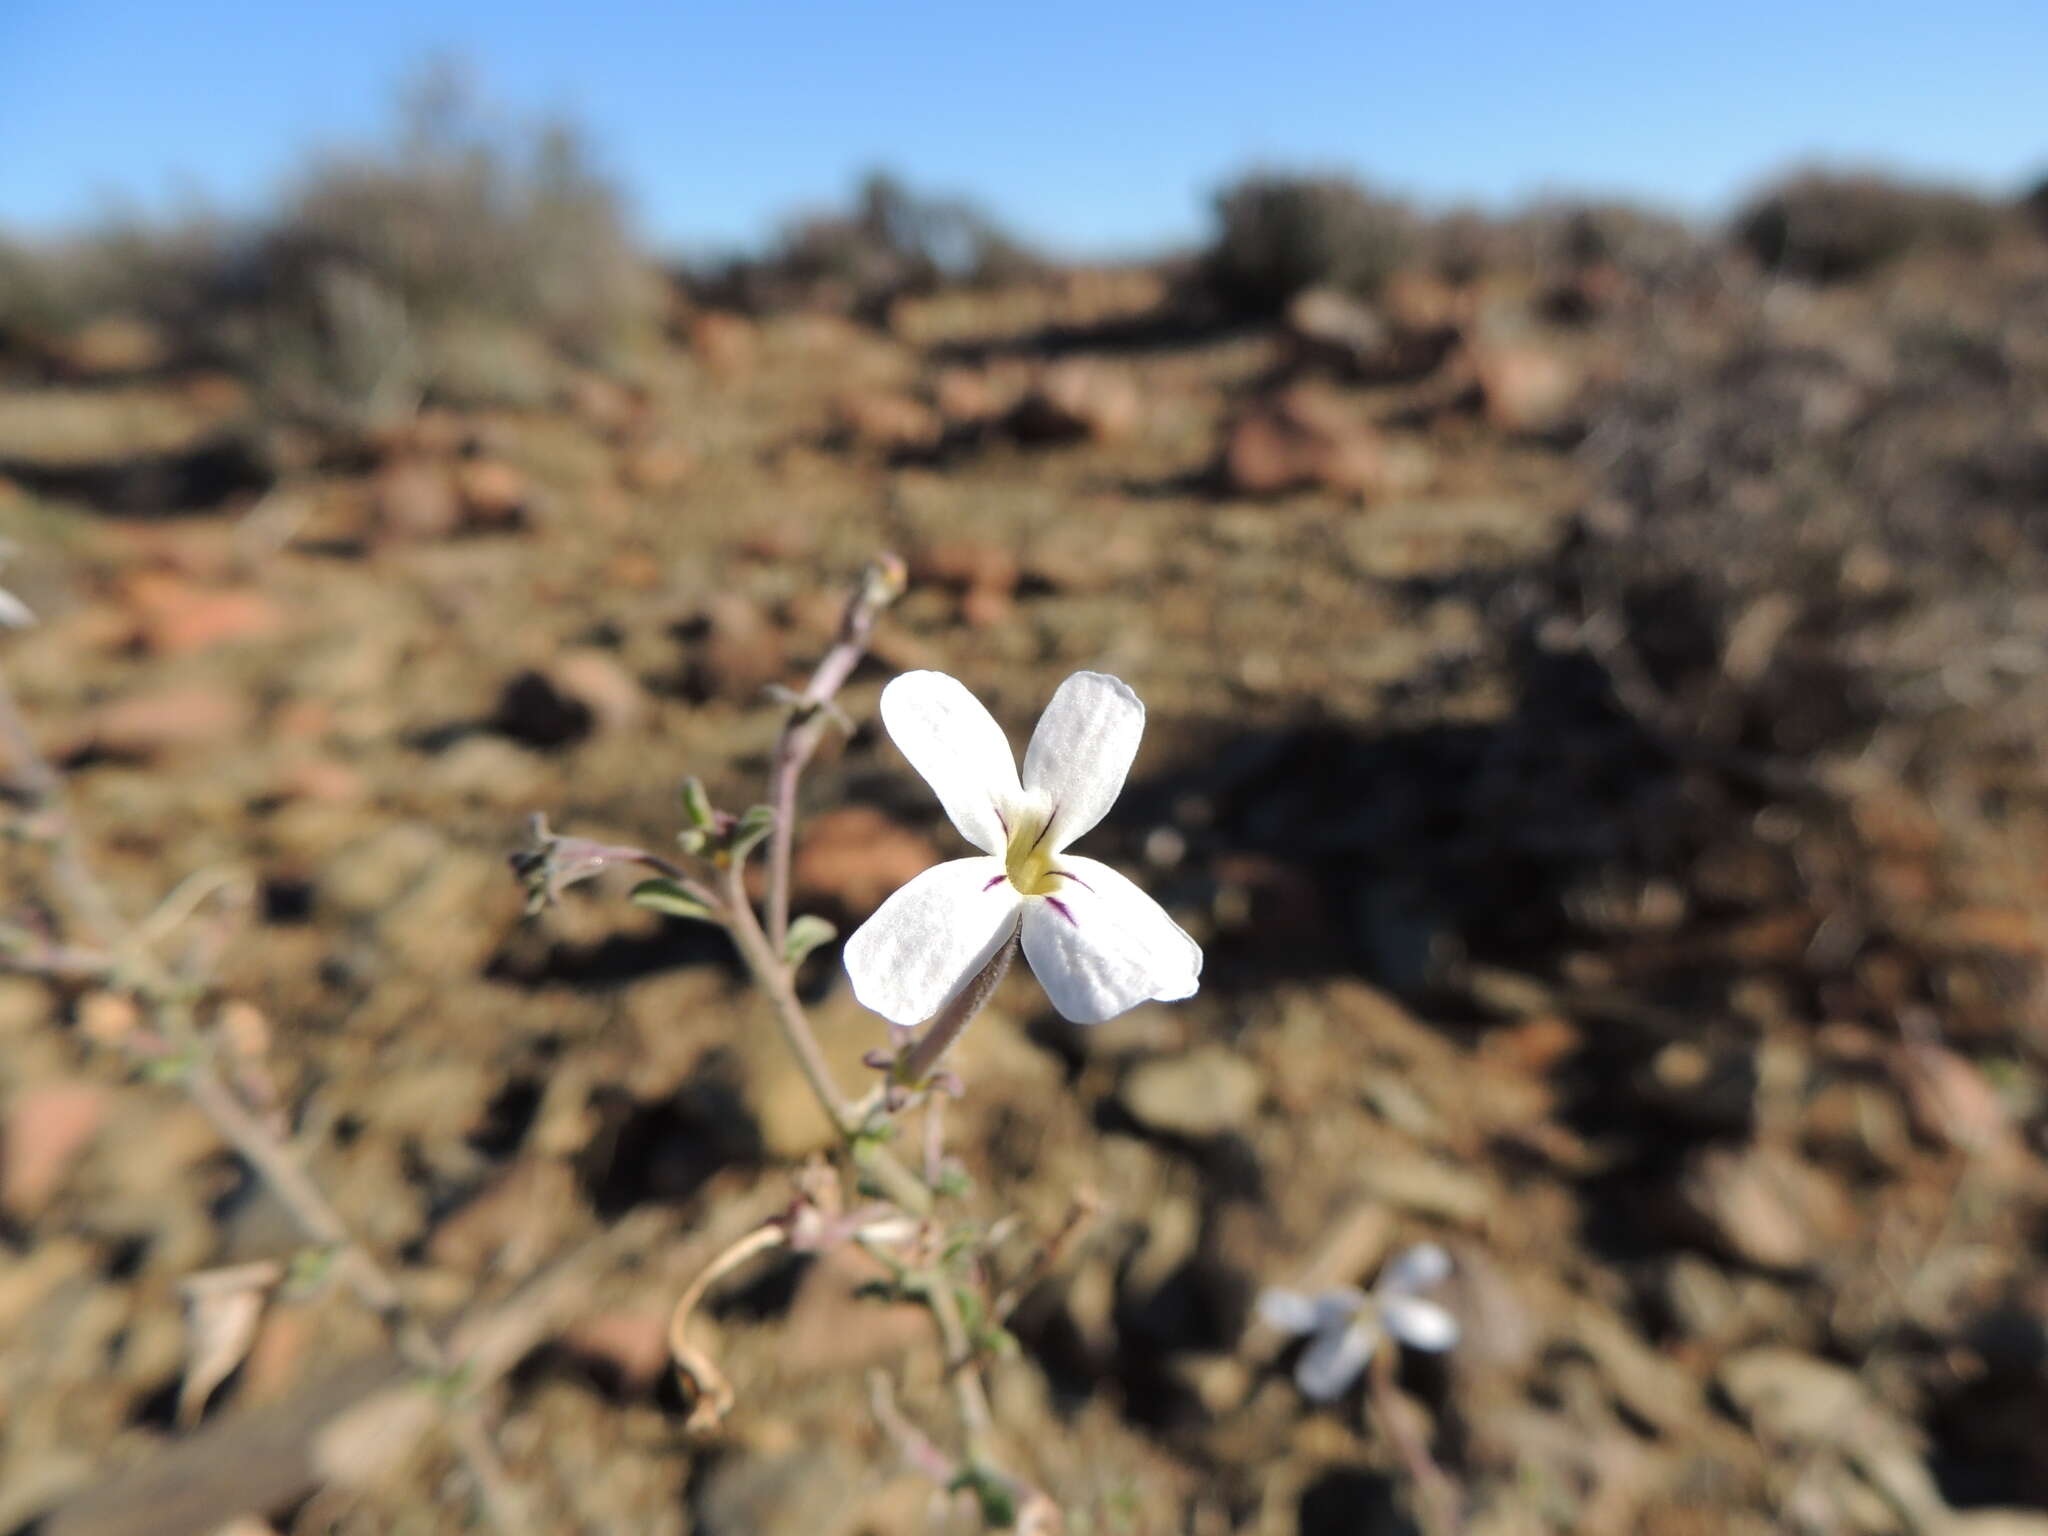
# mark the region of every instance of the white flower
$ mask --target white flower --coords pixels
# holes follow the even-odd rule
[[[0,629],[12,627],[20,628],[31,626],[36,622],[35,615],[22,601],[4,588],[0,588]],[[4,565],[14,552],[14,546],[8,541],[0,540],[0,565]]]
[[[1304,1395],[1316,1401],[1331,1401],[1341,1395],[1367,1366],[1385,1334],[1410,1347],[1436,1352],[1453,1348],[1459,1337],[1459,1323],[1446,1309],[1413,1293],[1442,1281],[1452,1268],[1448,1253],[1436,1243],[1423,1243],[1407,1249],[1387,1263],[1370,1295],[1352,1286],[1311,1295],[1280,1289],[1269,1289],[1259,1296],[1258,1313],[1270,1325],[1286,1333],[1309,1336],[1311,1341],[1295,1365],[1295,1381]]]
[[[1102,820],[1121,790],[1144,728],[1144,706],[1123,681],[1095,672],[1076,672],[1062,683],[1041,717],[1025,755],[1021,780],[1009,742],[997,722],[961,683],[946,674],[923,670],[897,676],[883,691],[879,709],[893,741],[935,792],[956,829],[984,854],[928,869],[893,894],[848,940],[843,954],[855,994],[864,1006],[903,1026],[930,1018],[965,987],[1020,931],[1024,954],[1058,1012],[1075,1023],[1099,1023],[1144,1001],[1182,999],[1197,992],[1202,950],[1150,897],[1113,868],[1066,852],[1070,844]]]

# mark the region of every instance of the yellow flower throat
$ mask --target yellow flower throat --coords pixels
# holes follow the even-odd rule
[[[1047,896],[1060,889],[1062,878],[1053,867],[1053,854],[1047,832],[1051,812],[1034,810],[1019,813],[1010,829],[1005,858],[1005,869],[1009,881],[1020,894],[1028,896]]]

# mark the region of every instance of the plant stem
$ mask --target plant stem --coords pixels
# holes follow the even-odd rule
[[[902,1060],[899,1070],[902,1081],[914,1087],[922,1084],[933,1074],[944,1055],[987,1001],[1008,970],[1019,949],[1019,937],[1015,932],[976,975],[930,1020]]]
[[[884,555],[869,563],[842,616],[838,634],[796,702],[775,746],[770,771],[770,802],[776,814],[767,856],[766,929],[771,948],[779,956],[786,940],[789,918],[791,868],[799,778],[833,717],[829,705],[866,652],[878,615],[904,589],[903,564],[897,556]]]
[[[860,1135],[866,1118],[849,1107],[839,1091],[800,1000],[796,996],[791,969],[779,953],[772,949],[745,894],[742,867],[736,862],[727,869],[726,925],[761,990],[767,995],[780,1031],[817,1101],[841,1136],[851,1144],[856,1164],[888,1198],[911,1215],[928,1215],[932,1205],[931,1190],[873,1138]]]
[[[934,1271],[929,1277],[924,1295],[941,1338],[949,1382],[961,1420],[970,1463],[979,1467],[988,1467],[992,1417],[974,1355],[951,1283],[943,1272]]]

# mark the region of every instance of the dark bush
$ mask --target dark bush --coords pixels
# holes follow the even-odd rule
[[[1874,174],[1813,171],[1798,174],[1759,194],[1737,217],[1734,231],[1737,241],[1768,269],[1820,282],[1842,281],[1862,276],[1915,249],[1984,250],[1996,236],[2003,216],[1990,200],[1956,189],[1909,183]]]
[[[814,215],[793,223],[763,256],[739,260],[695,278],[691,287],[707,301],[756,313],[795,308],[824,309],[879,320],[895,299],[951,287],[990,287],[1040,276],[1046,269],[1045,261],[970,201],[917,193],[885,171],[864,178],[849,211]]]
[[[271,219],[241,227],[202,218],[168,227],[125,225],[50,247],[0,246],[0,337],[49,342],[107,314],[141,319],[160,329],[178,356],[230,366],[249,379],[267,413],[349,430],[388,422],[433,396],[534,404],[549,396],[560,357],[597,364],[615,356],[654,312],[657,281],[635,254],[619,199],[591,166],[574,131],[558,124],[502,123],[448,70],[441,67],[406,94],[399,131],[381,148],[321,160],[303,175]]]
[[[1312,287],[1328,287],[1369,298],[1416,247],[1417,222],[1402,203],[1374,195],[1352,179],[1339,176],[1303,176],[1260,172],[1245,177],[1218,194],[1215,206],[1220,229],[1202,264],[1208,285],[1233,311],[1260,316],[1278,314],[1297,293]]]

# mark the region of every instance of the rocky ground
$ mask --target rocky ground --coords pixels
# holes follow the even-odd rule
[[[710,1252],[778,1206],[825,1129],[721,941],[588,888],[532,921],[504,862],[532,810],[575,832],[664,846],[686,772],[730,805],[757,799],[780,685],[802,681],[862,560],[898,549],[914,579],[842,700],[858,728],[813,769],[797,870],[803,905],[848,925],[957,840],[872,720],[889,674],[934,665],[965,679],[1020,738],[1057,681],[1079,666],[1121,674],[1151,711],[1131,790],[1089,850],[1136,873],[1207,947],[1203,993],[1086,1031],[1063,1025],[1020,971],[964,1041],[951,1136],[974,1181],[965,1216],[1014,1221],[1018,1263],[1086,1198],[1097,1214],[1023,1299],[990,1388],[1007,1461],[1058,1498],[1070,1531],[1329,1535],[1415,1528],[1419,1444],[1473,1532],[2048,1532],[2048,779],[2048,244],[2033,239],[1812,288],[1712,251],[1670,270],[1558,255],[1475,274],[1400,271],[1373,306],[1312,292],[1271,323],[1225,323],[1157,271],[1078,272],[899,301],[875,324],[821,311],[746,315],[676,298],[662,334],[607,371],[558,369],[517,402],[435,404],[342,448],[265,422],[248,385],[120,319],[9,356],[0,420],[0,522],[18,547],[4,579],[43,619],[0,640],[0,663],[121,910],[208,978],[191,1001],[420,1313],[449,1321],[586,1255],[567,1300],[525,1339],[492,1411],[510,1476],[554,1530],[885,1534],[930,1529],[934,1496],[874,1425],[865,1378],[884,1366],[915,1421],[952,1433],[922,1318],[859,1298],[860,1273],[834,1260],[764,1267],[723,1290],[702,1330],[739,1392],[716,1437],[688,1438],[662,1335],[669,1303]],[[192,1392],[181,1281],[300,1249],[282,1211],[175,1088],[127,1066],[122,983],[0,977],[0,1530],[426,1532],[474,1527],[474,1490],[438,1433],[379,1448],[315,1432],[382,1383],[383,1332],[337,1286],[294,1273],[223,1385]],[[1399,1362],[1406,1436],[1363,1396],[1306,1404],[1251,1305],[1262,1286],[1369,1281],[1386,1255],[1427,1236],[1451,1251],[1458,1348]],[[6,847],[0,914],[35,933],[60,891],[30,825]],[[841,1071],[880,1041],[826,949],[806,977]]]

